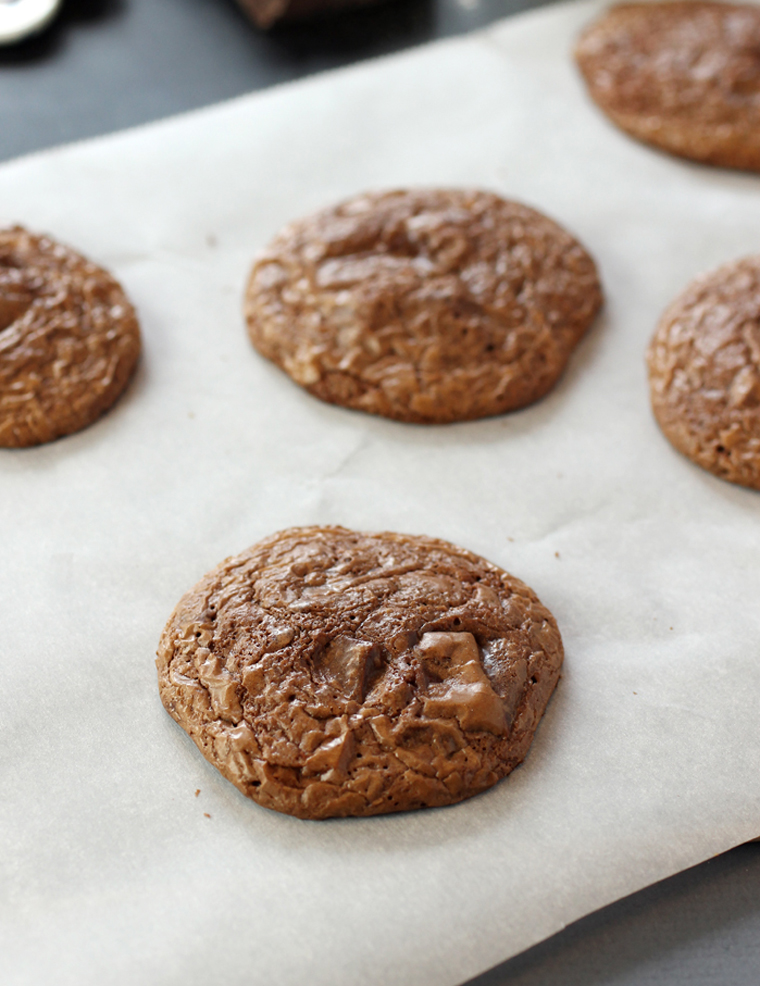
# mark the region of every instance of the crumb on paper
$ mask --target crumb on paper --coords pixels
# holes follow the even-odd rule
[[[195,793],[195,797],[197,797],[201,794],[200,789],[196,789]]]
[[[211,815],[208,813],[204,813],[204,817],[211,819]]]
[[[554,554],[557,559],[561,558],[560,557],[560,555],[558,551],[555,551]]]

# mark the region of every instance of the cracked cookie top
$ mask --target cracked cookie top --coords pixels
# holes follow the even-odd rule
[[[157,659],[160,695],[169,713],[188,732],[203,753],[241,791],[264,806],[305,818],[370,815],[457,802],[490,787],[522,761],[559,676],[564,650],[554,618],[526,585],[478,556],[440,540],[389,533],[364,534],[337,527],[309,527],[282,531],[219,565],[181,600],[162,634]]]
[[[696,279],[665,312],[650,344],[647,356],[653,412],[665,435],[676,448],[704,468],[731,482],[760,489],[760,255],[732,262]]]
[[[19,227],[0,229],[0,447],[23,447],[47,442],[85,427],[107,410],[121,393],[130,378],[140,352],[140,333],[135,313],[119,284],[112,276],[71,249],[45,236],[36,236]]]
[[[513,410],[539,399],[553,386],[602,303],[595,262],[571,235],[537,211],[487,192],[463,190],[418,190],[363,194],[286,227],[255,261],[246,293],[245,312],[250,338],[259,352],[285,370],[299,385],[326,401],[408,422],[439,423],[478,418]]]
[[[698,0],[675,0],[671,2],[624,3],[611,8],[584,32],[576,47],[576,58],[593,100],[616,124],[634,136],[678,155],[712,164],[760,171],[760,7]]]

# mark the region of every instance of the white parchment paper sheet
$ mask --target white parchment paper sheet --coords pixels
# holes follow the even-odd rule
[[[137,378],[113,412],[81,434],[32,451],[0,451],[0,695],[2,967],[4,983],[109,984],[402,984],[451,986],[516,953],[598,907],[760,833],[759,494],[722,483],[674,453],[650,417],[642,352],[664,305],[698,272],[760,248],[760,178],[692,166],[636,144],[612,128],[587,101],[569,56],[574,36],[599,7],[583,3],[533,12],[482,33],[269,92],[125,134],[0,167],[0,215],[66,240],[117,272],[140,311],[146,350]],[[161,627],[179,596],[217,561],[282,526],[314,522],[425,533],[466,545],[528,581],[555,613],[566,641],[567,669],[525,765],[484,796],[450,809],[370,820],[306,823],[258,808],[213,771],[159,705],[152,659]],[[330,407],[309,397],[251,350],[243,329],[239,302],[250,258],[285,221],[362,189],[410,185],[481,185],[541,208],[578,234],[599,261],[609,301],[557,389],[538,406],[502,418],[450,427],[409,427]]]

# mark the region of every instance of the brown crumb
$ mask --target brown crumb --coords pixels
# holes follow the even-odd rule
[[[204,817],[211,819],[211,815],[208,813],[204,813]]]
[[[197,789],[195,792],[195,797],[198,797],[200,794],[200,789]]]

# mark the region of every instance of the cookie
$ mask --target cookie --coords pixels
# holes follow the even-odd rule
[[[161,637],[157,662],[160,695],[169,714],[187,731],[207,759],[242,792],[264,806],[304,818],[371,815],[455,803],[491,787],[522,761],[560,674],[564,648],[554,618],[526,585],[478,556],[438,539],[389,533],[367,534],[336,527],[305,527],[279,532],[212,570],[179,602]]]
[[[731,263],[696,279],[666,311],[652,339],[647,355],[652,406],[661,429],[674,447],[708,471],[733,483],[760,489],[760,255]]]
[[[126,386],[140,353],[140,334],[135,313],[120,286],[109,273],[70,249],[45,236],[36,236],[19,227],[0,229],[0,447],[23,447],[48,442],[86,427],[111,407]]]
[[[486,192],[459,190],[420,190],[361,195],[286,227],[254,263],[244,304],[250,338],[259,352],[285,370],[298,384],[325,401],[407,422],[440,423],[479,418],[517,409],[542,397],[554,385],[601,304],[601,291],[594,261],[571,235],[541,213]]]
[[[380,0],[238,0],[240,7],[258,27],[267,29],[277,22],[303,20],[323,15],[336,13],[345,9],[371,6]]]
[[[672,153],[701,162],[741,169],[760,170],[760,7],[694,0],[630,3],[613,7],[582,34],[575,55],[591,96],[612,121],[634,137]]]

